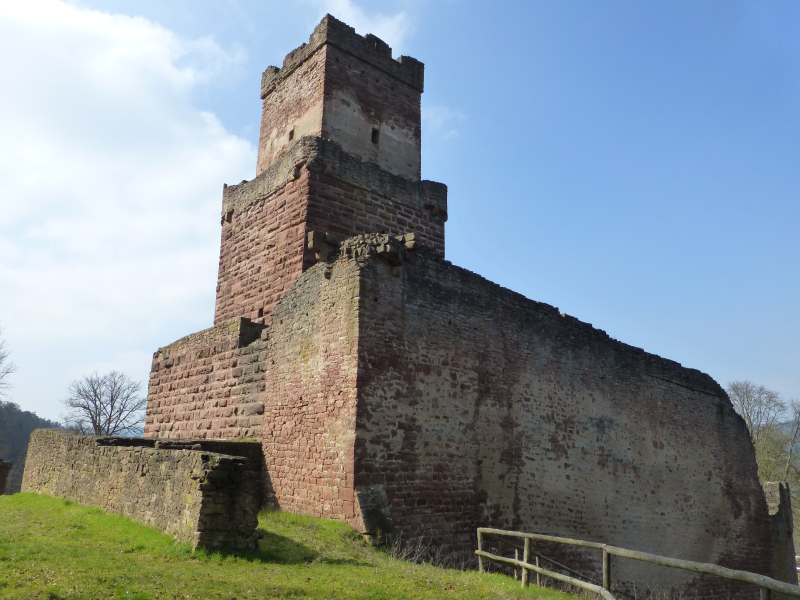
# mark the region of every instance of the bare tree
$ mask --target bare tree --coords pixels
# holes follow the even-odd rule
[[[765,441],[764,436],[768,436],[777,426],[787,407],[781,398],[779,393],[749,381],[733,381],[727,385],[726,390],[733,404],[734,408],[745,420],[753,444],[757,447]]]
[[[784,481],[789,481],[790,477],[790,472],[794,475],[793,479],[797,480],[798,468],[795,462],[797,455],[796,451],[796,446],[800,440],[800,401],[794,400],[789,401],[789,408],[790,420],[785,424],[786,430],[786,437],[788,440],[786,454],[785,466],[782,479]]]
[[[146,397],[139,395],[141,384],[130,379],[127,375],[112,370],[110,373],[100,376],[96,372],[70,384],[67,398],[62,402],[69,412],[63,417],[65,428],[76,430],[83,434],[106,435],[141,435],[140,425],[146,405]]]
[[[10,351],[6,348],[6,344],[5,340],[0,339],[0,397],[8,396],[6,391],[10,386],[8,380],[8,376],[16,371],[16,365],[10,361]],[[0,337],[3,332],[2,328],[0,328]]]

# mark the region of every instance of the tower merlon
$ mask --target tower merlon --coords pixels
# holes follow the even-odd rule
[[[300,46],[288,54],[284,60],[282,68],[270,66],[263,72],[261,86],[261,99],[265,98],[275,89],[276,85],[287,77],[325,44],[333,45],[353,55],[414,88],[421,93],[424,89],[424,64],[413,57],[403,56],[393,60],[391,47],[378,37],[371,34],[361,36],[351,27],[328,14],[322,20],[311,35],[308,43]]]

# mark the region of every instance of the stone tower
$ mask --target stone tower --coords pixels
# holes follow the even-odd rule
[[[394,61],[385,43],[326,16],[305,44],[288,55],[282,68],[269,67],[262,78],[263,111],[257,173],[254,180],[224,188],[221,253],[214,325],[159,349],[153,354],[144,437],[183,439],[253,438],[262,440],[264,496],[283,510],[344,520],[364,535],[394,534],[407,542],[429,542],[445,556],[473,558],[476,526],[544,532],[762,573],[793,573],[788,556],[795,556],[787,519],[773,526],[745,424],[720,386],[708,375],[627,345],[549,305],[523,297],[444,260],[445,185],[420,180],[420,97],[423,86],[423,64],[406,56]],[[657,581],[689,598],[753,598],[753,589],[671,569]],[[600,578],[602,565],[597,553],[538,549],[546,555]],[[613,568],[619,589],[641,589],[652,583],[651,571],[630,560]]]
[[[238,317],[266,323],[273,307],[304,271],[315,262],[314,253],[306,247],[308,232],[316,231],[343,238],[366,233],[404,234],[413,230],[420,241],[444,256],[444,224],[447,217],[445,185],[420,179],[421,147],[420,109],[424,64],[405,55],[393,61],[391,47],[374,35],[359,36],[354,29],[327,14],[308,41],[287,56],[281,69],[271,66],[263,74],[261,86],[263,105],[256,179],[223,188],[222,235],[214,324]]]

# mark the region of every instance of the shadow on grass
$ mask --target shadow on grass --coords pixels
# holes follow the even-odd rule
[[[260,550],[256,553],[262,561],[275,563],[288,564],[309,563],[314,561],[317,557],[317,553],[306,545],[297,542],[285,536],[270,532],[261,530],[264,536],[259,542]]]
[[[259,549],[255,551],[240,550],[225,548],[213,549],[197,548],[196,555],[212,560],[223,560],[231,558],[245,560],[249,562],[290,565],[315,563],[319,564],[334,565],[364,566],[368,563],[352,559],[339,559],[329,558],[316,552],[307,546],[297,542],[288,537],[267,531],[260,530],[263,536],[259,543]]]

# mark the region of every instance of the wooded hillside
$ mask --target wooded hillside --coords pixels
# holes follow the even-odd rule
[[[24,466],[30,435],[33,430],[39,428],[57,428],[61,425],[56,422],[41,418],[31,412],[22,410],[17,404],[0,400],[0,459],[10,461],[13,465],[4,493],[9,494],[16,493],[20,491]]]

